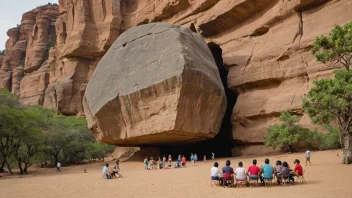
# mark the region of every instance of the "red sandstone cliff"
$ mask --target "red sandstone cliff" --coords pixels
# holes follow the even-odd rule
[[[310,51],[311,45],[316,36],[328,33],[335,24],[344,24],[352,20],[352,2],[348,0],[89,0],[59,0],[59,12],[55,6],[46,6],[24,14],[21,27],[8,30],[9,39],[6,45],[6,53],[2,60],[0,76],[0,87],[11,88],[13,92],[19,94],[23,102],[33,104],[42,104],[47,107],[54,108],[66,115],[82,115],[82,99],[86,85],[99,61],[116,38],[124,31],[131,27],[151,22],[162,21],[183,25],[200,34],[206,41],[215,43],[223,50],[222,54],[228,73],[228,87],[239,95],[233,113],[233,136],[236,141],[242,143],[262,143],[266,127],[277,121],[280,111],[286,110],[293,111],[303,116],[302,124],[311,126],[308,118],[302,113],[301,98],[312,86],[313,80],[330,76],[332,69],[316,61]],[[48,53],[46,48],[54,37],[56,31],[56,46]],[[21,80],[23,68],[25,73],[25,77]],[[55,29],[53,24],[56,18]],[[21,68],[17,67],[24,64]]]
[[[55,28],[55,22],[59,14],[57,5],[48,4],[37,8],[24,14],[23,15],[21,23],[18,27],[10,29],[7,33],[9,37],[8,41],[6,43],[5,55],[1,58],[0,79],[0,87],[10,89],[14,93],[20,96],[20,100],[25,103],[36,104],[43,104],[45,85],[45,74],[38,76],[33,73],[41,73],[46,66],[46,61],[48,58],[48,50],[55,42],[56,37]]]

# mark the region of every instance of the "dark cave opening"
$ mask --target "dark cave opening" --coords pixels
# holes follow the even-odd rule
[[[217,135],[212,139],[196,143],[192,143],[184,145],[160,145],[159,148],[162,155],[167,155],[171,154],[174,160],[179,154],[184,155],[188,160],[191,154],[197,154],[199,160],[203,160],[203,156],[206,155],[207,159],[210,159],[212,151],[214,152],[216,157],[228,157],[232,156],[233,141],[232,134],[232,128],[231,117],[234,105],[235,105],[237,97],[236,93],[232,92],[227,85],[227,79],[228,71],[225,67],[223,61],[222,54],[222,50],[219,45],[213,43],[209,43],[208,46],[215,60],[225,92],[227,99],[227,106],[225,114],[222,123],[221,127]]]

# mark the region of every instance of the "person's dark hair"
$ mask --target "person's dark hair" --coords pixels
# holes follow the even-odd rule
[[[296,159],[295,159],[294,163],[300,164],[300,160]]]
[[[214,165],[214,167],[218,167],[218,162],[215,162]]]
[[[285,161],[284,160],[283,165],[284,167],[288,167],[288,163]]]
[[[242,161],[241,163],[240,161],[238,164],[239,167],[242,167],[243,165]]]
[[[279,159],[277,162],[276,160],[276,166],[281,165],[282,165],[282,163]]]
[[[267,157],[265,160],[265,164],[269,164],[269,159]]]
[[[165,155],[162,156],[165,157]]]
[[[227,160],[226,162],[226,166],[230,166],[231,163],[230,160]]]
[[[106,167],[110,166],[108,165],[110,164],[106,164]]]
[[[255,159],[253,159],[253,164],[256,165],[257,164],[257,160]]]

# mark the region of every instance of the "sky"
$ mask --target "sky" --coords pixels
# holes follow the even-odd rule
[[[22,14],[35,8],[38,6],[47,4],[49,2],[54,3],[58,3],[58,0],[0,0],[0,50],[6,49],[5,48],[5,44],[8,38],[7,33],[6,35],[7,30],[17,26],[16,25],[21,23],[22,15]]]

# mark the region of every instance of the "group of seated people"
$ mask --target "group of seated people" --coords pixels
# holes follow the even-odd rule
[[[234,171],[229,160],[226,161],[226,166],[222,168],[221,174],[217,162],[214,163],[214,167],[211,168],[211,180],[218,180],[222,184],[229,183],[233,184],[235,180],[237,182],[243,182],[245,185],[249,181],[253,180],[258,182],[260,179],[261,184],[265,186],[265,181],[272,181],[276,177],[278,186],[284,178],[290,182],[294,182],[294,176],[303,176],[303,169],[298,158],[294,162],[295,166],[293,170],[290,168],[288,163],[286,162],[277,161],[275,167],[270,164],[269,159],[265,159],[265,164],[262,164],[260,169],[257,165],[257,160],[253,159],[253,164],[247,170],[243,167],[243,163],[241,162],[238,163],[238,167]]]
[[[162,161],[159,156],[158,161],[156,161],[152,158],[151,156],[149,161],[147,156],[144,160],[144,167],[146,170],[161,169],[166,169],[171,168],[171,157],[170,155],[167,163],[166,161],[166,157],[164,156]],[[183,156],[179,155],[177,160],[175,164],[174,163],[174,168],[177,168],[186,167],[186,158]]]
[[[113,167],[109,167],[109,164],[106,164],[103,168],[102,173],[103,171],[103,176],[107,179],[117,178],[117,175],[120,179],[122,176],[122,175],[120,171],[119,164],[119,160],[117,160],[116,165]]]

